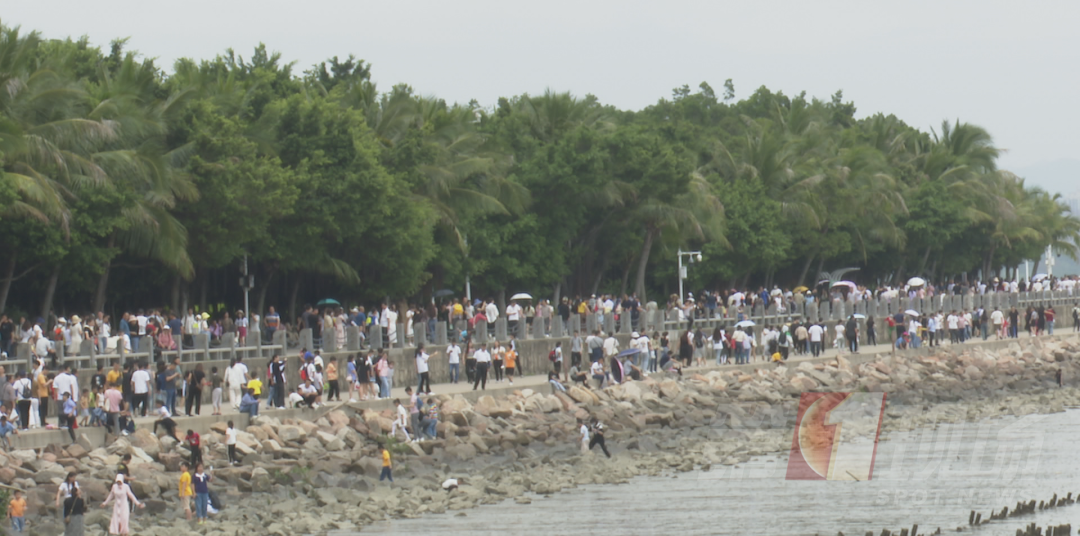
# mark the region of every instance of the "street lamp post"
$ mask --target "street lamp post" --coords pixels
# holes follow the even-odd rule
[[[683,290],[683,281],[687,275],[687,268],[683,264],[683,255],[688,256],[688,262],[692,263],[696,261],[701,263],[702,257],[701,251],[682,251],[680,247],[678,251],[678,266],[679,288],[679,302],[681,303],[685,298]]]

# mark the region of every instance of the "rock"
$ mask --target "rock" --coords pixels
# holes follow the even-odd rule
[[[223,421],[219,421],[214,423],[210,425],[210,430],[219,434],[224,435],[228,427],[228,423]]]
[[[0,483],[6,484],[10,485],[14,480],[16,476],[16,472],[15,469],[9,466],[4,467],[0,467]]]
[[[111,455],[122,456],[131,453],[131,444],[127,438],[131,436],[127,436],[125,437],[121,437],[115,440],[106,447],[106,452]]]
[[[165,513],[168,507],[168,503],[166,501],[158,499],[144,499],[142,502],[146,505],[145,509],[149,514],[158,515]],[[194,510],[194,504],[192,506]]]
[[[677,381],[668,379],[660,382],[659,387],[661,396],[671,399],[674,399],[682,390]]]
[[[269,473],[266,469],[257,466],[252,472],[250,482],[252,492],[265,492],[270,491],[272,484],[272,480]]]
[[[583,404],[596,405],[600,404],[600,400],[598,396],[590,390],[576,386],[572,386],[567,390],[567,395],[579,404]]]
[[[294,441],[299,441],[307,437],[307,432],[302,428],[298,426],[288,425],[284,425],[278,428],[277,433],[280,439],[285,442]]]
[[[72,458],[80,459],[88,455],[88,451],[82,446],[77,443],[75,444],[69,445],[66,449],[69,456]]]
[[[147,455],[153,457],[161,452],[161,442],[157,436],[148,428],[137,428],[135,432],[127,436],[127,440],[133,448],[139,448]]]
[[[28,464],[37,460],[39,458],[34,450],[16,450],[6,453],[8,457],[18,460],[24,464]]]

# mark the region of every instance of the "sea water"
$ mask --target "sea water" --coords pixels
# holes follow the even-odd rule
[[[663,477],[638,477],[623,485],[588,485],[546,497],[533,496],[531,505],[509,501],[456,512],[380,522],[363,528],[363,534],[509,534],[610,535],[698,534],[821,535],[880,533],[884,528],[895,532],[918,523],[920,533],[951,532],[962,526],[966,534],[1009,534],[1033,521],[1041,526],[1069,523],[1080,529],[1080,504],[1042,511],[973,528],[967,526],[971,509],[985,517],[1007,505],[1011,511],[1019,501],[1049,500],[1053,494],[1080,496],[1080,463],[1075,462],[1080,445],[1080,409],[1053,414],[1000,418],[972,423],[942,424],[935,427],[883,435],[878,444],[871,481],[786,481],[787,456],[759,457],[737,466],[721,466]]]

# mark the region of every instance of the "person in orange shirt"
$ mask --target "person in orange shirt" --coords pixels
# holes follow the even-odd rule
[[[511,346],[504,354],[504,363],[506,375],[509,384],[513,385],[513,376],[515,371],[517,354]]]
[[[16,533],[21,533],[25,531],[25,512],[27,503],[20,490],[14,490],[13,497],[9,502],[7,512],[7,516],[11,521],[12,531]]]

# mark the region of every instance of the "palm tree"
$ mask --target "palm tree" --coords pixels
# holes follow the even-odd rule
[[[105,247],[112,252],[117,248],[130,254],[158,261],[185,278],[190,278],[194,269],[187,251],[187,232],[170,211],[178,200],[191,200],[199,195],[189,176],[178,171],[188,152],[188,146],[165,149],[165,139],[169,122],[185,104],[186,90],[174,93],[163,100],[154,95],[159,83],[157,70],[150,60],[138,63],[132,54],[127,54],[113,72],[103,68],[100,74],[101,82],[93,91],[94,106],[87,116],[119,125],[119,136],[115,141],[105,144],[90,156],[109,177],[109,187],[117,190],[125,201],[119,209],[123,224],[114,227],[106,239]],[[94,300],[94,310],[100,311],[104,307],[112,256],[103,265]]]

